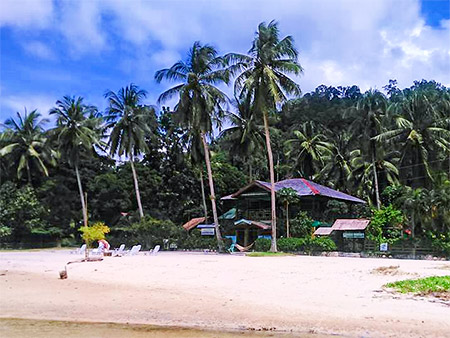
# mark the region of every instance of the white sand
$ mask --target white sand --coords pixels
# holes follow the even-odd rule
[[[0,316],[6,318],[23,318],[132,323],[226,329],[252,329],[275,328],[282,331],[331,333],[351,336],[390,337],[450,337],[450,304],[429,299],[393,294],[382,290],[382,284],[397,280],[435,275],[450,275],[450,262],[296,256],[280,257],[252,257],[195,253],[162,252],[156,256],[144,255],[129,257],[107,257],[101,262],[78,263],[68,266],[68,280],[59,280],[59,272],[67,262],[81,257],[61,250],[27,252],[0,252]],[[399,265],[399,274],[393,276],[370,273],[375,267]]]

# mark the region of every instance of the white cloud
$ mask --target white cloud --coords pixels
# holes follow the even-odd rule
[[[51,19],[53,12],[53,0],[0,0],[0,27],[5,26],[9,26],[23,28],[29,28],[33,27],[40,28],[48,27],[51,23]]]
[[[5,119],[9,116],[13,116],[17,112],[23,113],[26,107],[28,112],[32,111],[37,109],[40,114],[45,118],[49,118],[49,110],[54,106],[55,102],[55,98],[50,96],[46,94],[40,94],[32,93],[34,94],[8,95],[4,95],[0,103],[0,117]]]
[[[45,44],[39,41],[28,41],[22,44],[25,51],[31,55],[36,56],[42,59],[50,60],[54,60],[55,59],[55,55],[53,51]]]

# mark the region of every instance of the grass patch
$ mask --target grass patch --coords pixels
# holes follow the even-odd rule
[[[246,256],[251,257],[265,257],[282,256],[294,256],[293,254],[281,252],[249,252],[251,253],[247,253]]]
[[[389,283],[384,286],[392,288],[401,293],[411,293],[426,294],[433,293],[450,292],[450,276],[434,276],[430,277],[412,280],[406,280]]]

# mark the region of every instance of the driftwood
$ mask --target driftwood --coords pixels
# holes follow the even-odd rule
[[[68,277],[67,271],[67,267],[69,264],[87,262],[94,262],[101,261],[104,259],[100,257],[88,257],[88,258],[76,260],[77,261],[71,261],[66,264],[63,270],[59,272],[60,279],[67,279]]]

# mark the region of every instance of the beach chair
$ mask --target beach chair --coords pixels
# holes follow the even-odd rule
[[[128,255],[133,256],[133,255],[137,255],[140,250],[142,246],[140,245],[136,245],[134,246],[133,246]]]
[[[155,247],[151,252],[152,255],[156,255],[159,251],[160,249],[160,245],[156,245]]]
[[[99,255],[103,253],[104,249],[105,248],[103,243],[101,242],[100,241],[98,248],[92,250],[92,254],[96,254]]]
[[[83,244],[81,247],[76,249],[76,250],[70,252],[73,254],[84,254],[86,250],[86,244]]]
[[[125,247],[125,244],[121,244],[120,247],[115,249],[113,255],[116,256],[122,256],[124,254],[125,250],[124,251]]]

